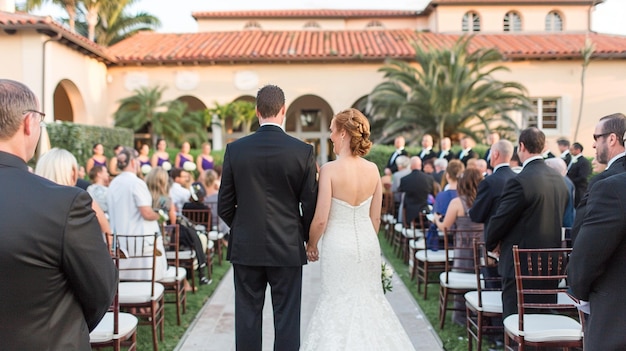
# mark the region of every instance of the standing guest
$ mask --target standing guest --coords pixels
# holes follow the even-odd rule
[[[93,167],[89,173],[89,176],[92,183],[86,190],[90,194],[92,198],[100,207],[104,213],[108,213],[108,209],[107,198],[108,187],[110,179],[108,171],[106,167],[97,165]]]
[[[85,174],[85,169],[84,167],[79,165],[78,170],[78,175],[77,180],[75,186],[76,186],[84,190],[85,190],[89,187],[90,183],[90,182],[84,179],[86,172]]]
[[[405,219],[407,224],[412,222],[413,220],[418,219],[420,214],[428,205],[428,196],[433,194],[434,190],[434,182],[433,178],[425,174],[421,170],[421,159],[414,155],[410,160],[411,172],[400,180],[400,185],[397,191],[405,193],[403,205],[406,215]]]
[[[190,151],[190,143],[186,141],[182,143],[181,148],[179,152],[176,156],[175,159],[174,166],[178,168],[182,168],[186,169],[188,168],[183,166],[186,164],[184,163],[189,162],[193,163],[193,156],[189,153]]]
[[[422,165],[424,165],[426,160],[437,158],[437,154],[436,153],[433,149],[434,142],[432,136],[428,134],[425,134],[422,138],[422,149],[419,155],[419,156],[422,161]]]
[[[475,166],[476,170],[477,168],[483,176],[484,177],[488,176],[490,173],[489,174],[489,169],[487,163],[484,159],[476,159]]]
[[[583,147],[580,143],[574,142],[569,152],[572,154],[572,158],[568,167],[567,175],[574,184],[576,189],[575,194],[575,200],[574,205],[578,206],[584,194],[586,193],[588,184],[588,178],[591,174],[591,165],[588,159],[582,155]]]
[[[78,165],[75,157],[67,150],[57,148],[53,148],[44,154],[38,161],[35,170],[35,174],[50,180],[60,185],[69,186],[75,186],[78,173]],[[104,212],[96,201],[92,201],[91,206],[96,215],[102,233],[111,234],[111,228]]]
[[[474,140],[470,136],[465,136],[460,140],[462,150],[459,153],[457,158],[462,161],[464,165],[467,169],[467,164],[468,160],[478,158],[478,154],[473,151],[472,149],[475,144]]]
[[[172,165],[169,160],[169,155],[166,150],[167,148],[167,142],[163,139],[157,139],[157,147],[154,153],[151,158],[151,165],[154,169],[154,167],[163,167],[166,171],[170,171]]]
[[[175,168],[170,171],[170,176],[173,182],[171,187],[169,191],[169,195],[176,209],[176,213],[180,216],[182,212],[183,205],[188,202],[191,196],[190,185],[190,173],[180,168]]]
[[[443,185],[442,183],[444,174],[448,165],[449,164],[447,159],[443,158],[439,158],[434,161],[434,165],[435,171],[433,174],[433,177],[436,183],[440,184],[440,185],[443,190]]]
[[[455,158],[454,154],[451,150],[451,141],[449,137],[444,137],[440,142],[440,147],[441,147],[438,155],[438,159],[446,159],[448,162]]]
[[[588,301],[590,313],[585,323],[584,338],[584,350],[626,350],[626,335],[623,331],[624,327],[623,317],[626,312],[626,304],[624,298],[626,291],[626,281],[623,277],[626,273],[626,205],[626,172],[618,174],[595,183],[588,197],[584,219],[578,233],[568,265],[568,282],[573,295],[582,301]]]
[[[196,161],[197,170],[201,173],[207,170],[214,168],[214,159],[211,153],[211,145],[206,142],[202,144],[202,149],[201,154],[197,156]]]
[[[500,136],[497,132],[493,131],[487,136],[487,144],[489,147],[486,152],[484,158],[483,158],[486,162],[488,169],[492,171],[493,169],[490,162],[491,156],[491,146],[492,146],[500,140]]]
[[[109,161],[108,170],[111,177],[114,177],[118,175],[121,171],[118,167],[117,163],[117,159],[116,157],[123,148],[121,145],[115,145],[114,150],[114,155]]]
[[[601,180],[626,171],[625,164],[626,157],[624,143],[624,139],[626,132],[626,116],[620,112],[602,117],[596,125],[593,136],[594,140],[593,146],[596,150],[596,160],[601,164],[607,164],[606,169],[592,178],[589,183],[588,192],[583,197],[576,208],[576,215],[572,229],[572,241],[574,244],[583,219],[585,216],[587,198],[593,189],[593,185],[597,182]]]
[[[555,170],[562,175],[567,187],[568,191],[568,199],[565,211],[564,211],[562,227],[572,227],[575,215],[574,199],[575,197],[575,187],[571,180],[566,176],[567,172],[567,168],[564,161],[560,158],[550,158],[545,160],[546,165]],[[566,232],[566,238],[569,234],[569,232]]]
[[[542,156],[544,159],[555,158],[555,156],[547,146],[546,144],[546,146],[542,153]]]
[[[144,143],[140,146],[139,150],[139,154],[138,158],[141,174],[147,174],[152,168],[149,154],[150,150],[150,149],[149,145]]]
[[[509,163],[512,171],[516,173],[520,173],[522,169],[522,164],[519,158],[517,151],[517,147],[514,147],[514,149],[513,154]]]
[[[102,166],[107,166],[107,159],[105,155],[104,154],[104,148],[102,144],[98,143],[93,145],[92,152],[92,157],[91,157],[87,160],[86,167],[86,172],[88,173],[91,169],[92,168],[97,165]]]
[[[517,312],[517,301],[512,249],[513,245],[517,245],[521,248],[540,248],[561,247],[561,231],[564,211],[568,197],[567,189],[561,175],[546,165],[541,154],[545,144],[545,135],[538,128],[532,127],[523,130],[520,134],[518,152],[519,159],[523,162],[523,169],[518,175],[510,179],[506,183],[495,215],[490,218],[485,238],[487,250],[500,253],[498,271],[502,278],[502,288],[503,314],[504,318]]]
[[[398,168],[396,160],[399,156],[409,156],[405,149],[405,138],[402,136],[397,136],[394,141],[394,145],[396,149],[392,154],[389,159],[387,163],[387,168],[391,169],[392,173],[398,172]]]
[[[410,157],[403,155],[396,157],[397,171],[392,174],[392,187],[391,189],[394,194],[394,200],[396,211],[401,202],[402,198],[402,193],[398,189],[400,185],[400,182],[403,177],[411,173],[410,164]],[[400,213],[397,210],[396,213]]]
[[[381,183],[383,187],[383,191],[386,193],[391,192],[392,182],[392,173],[390,169],[385,167],[383,176],[381,176]]]
[[[4,227],[0,234],[0,295],[0,339],[4,350],[91,350],[89,332],[93,330],[107,311],[115,294],[117,283],[117,272],[105,245],[95,214],[91,208],[91,199],[85,191],[75,187],[61,186],[29,172],[26,162],[33,157],[41,132],[44,114],[39,111],[39,103],[33,92],[23,84],[12,80],[0,79],[0,189],[0,220]]]
[[[508,180],[515,177],[516,173],[512,171],[509,164],[513,153],[513,146],[509,140],[500,140],[492,145],[490,149],[490,162],[494,171],[491,176],[487,177],[479,184],[475,201],[469,212],[472,221],[476,223],[484,223],[485,233],[488,226],[490,218],[495,215],[501,195]]]
[[[218,209],[219,215],[231,229],[227,256],[234,266],[236,346],[241,350],[260,350],[262,343],[262,315],[266,286],[270,282],[274,310],[275,350],[294,351],[300,348],[300,334],[302,266],[307,261],[304,244],[308,239],[309,229],[314,212],[317,192],[315,154],[312,146],[286,134],[282,127],[285,117],[285,99],[283,91],[278,86],[266,85],[259,90],[256,101],[256,112],[260,126],[255,133],[228,144],[225,151],[221,187],[219,192]]]
[[[428,175],[433,176],[434,172],[435,172],[434,163],[433,159],[432,158],[427,160],[423,163],[423,172]]]
[[[565,138],[561,138],[557,140],[557,147],[561,153],[559,157],[565,161],[566,166],[570,164],[571,158],[572,157],[569,150],[570,148],[570,141]]]

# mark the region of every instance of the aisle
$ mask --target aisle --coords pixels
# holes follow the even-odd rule
[[[235,350],[234,328],[234,302],[233,273],[232,268],[222,280],[211,299],[203,307],[177,346],[175,350],[212,351],[226,351]],[[408,333],[416,350],[421,351],[427,351],[442,350],[442,343],[423,313],[399,278],[394,276],[393,284],[394,289],[386,295],[403,326]],[[302,320],[302,334],[306,331],[308,323],[320,293],[320,267],[319,263],[304,265],[303,274]],[[263,350],[271,351],[273,347],[273,317],[271,307],[271,300],[268,289],[264,311]]]

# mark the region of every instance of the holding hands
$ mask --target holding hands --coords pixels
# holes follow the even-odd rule
[[[306,246],[306,252],[308,261],[313,262],[315,262],[319,260],[319,252],[317,246],[317,244],[313,244],[309,241]]]

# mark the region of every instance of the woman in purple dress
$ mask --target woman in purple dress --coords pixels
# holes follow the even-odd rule
[[[180,151],[176,156],[175,161],[175,167],[180,168],[184,168],[184,164],[187,162],[193,162],[193,156],[189,153],[190,149],[190,143],[185,141],[182,145]]]
[[[163,139],[159,139],[157,142],[157,149],[151,158],[151,165],[153,168],[157,167],[161,167],[166,168],[162,166],[165,162],[169,162],[169,155],[166,150],[167,146],[167,142]],[[171,168],[171,164],[170,163],[170,168]]]
[[[93,154],[92,157],[88,159],[86,165],[85,169],[87,173],[95,166],[97,165],[105,167],[107,166],[107,159],[105,155],[104,157],[104,148],[102,144],[98,143],[94,145],[92,150]]]
[[[214,160],[211,154],[211,145],[208,143],[202,143],[202,150],[201,154],[197,156],[196,160],[196,164],[197,168],[200,173],[204,172],[206,170],[214,168]]]

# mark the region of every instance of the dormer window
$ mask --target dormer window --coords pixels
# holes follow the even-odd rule
[[[478,14],[474,12],[468,12],[464,14],[462,21],[462,31],[471,33],[475,32],[479,32],[481,27],[480,18]]]
[[[304,26],[305,29],[319,29],[322,27],[315,21],[309,21],[305,23]]]
[[[247,30],[260,30],[262,29],[260,24],[256,21],[249,21],[244,25],[244,29]]]
[[[384,29],[384,26],[380,21],[374,20],[366,24],[366,28],[369,29]]]
[[[507,32],[521,32],[522,28],[521,16],[517,12],[511,11],[506,14],[504,18],[504,31]]]
[[[551,11],[553,12],[548,13],[545,20],[545,30],[548,32],[559,32],[563,31],[563,23],[561,15],[557,12],[555,11]]]

